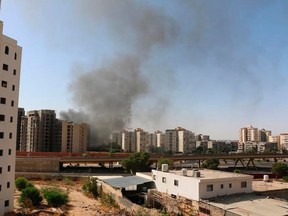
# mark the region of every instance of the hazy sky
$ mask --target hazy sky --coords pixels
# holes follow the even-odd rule
[[[101,122],[107,119],[108,124],[121,125],[120,120],[114,121],[110,116],[120,116],[125,118],[132,102],[132,128],[140,127],[151,132],[157,129],[163,130],[180,126],[197,133],[209,134],[212,139],[238,139],[239,128],[251,124],[256,127],[272,130],[273,135],[288,131],[288,87],[287,83],[288,45],[288,1],[252,0],[197,0],[80,0],[2,0],[0,19],[4,22],[4,34],[16,39],[23,50],[20,96],[19,105],[27,110],[38,109],[55,109],[58,113],[72,109],[76,112],[81,110],[91,114],[88,120]]]

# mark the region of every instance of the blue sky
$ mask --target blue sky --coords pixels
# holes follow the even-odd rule
[[[151,132],[157,129],[173,128],[181,126],[198,133],[209,134],[212,139],[238,139],[239,128],[251,124],[256,127],[270,129],[274,135],[287,131],[288,109],[287,61],[288,57],[288,2],[284,0],[271,1],[227,0],[212,1],[202,0],[181,0],[177,1],[167,0],[137,0],[133,1],[97,0],[2,0],[0,19],[4,22],[4,34],[16,39],[23,48],[20,96],[19,105],[27,110],[38,109],[55,109],[58,113],[70,109],[92,113],[88,119],[96,124],[103,121],[102,116],[121,114],[125,115],[125,105],[115,99],[122,96],[132,102],[132,128],[141,127]],[[108,92],[109,101],[117,101],[117,106],[106,102],[98,92]],[[124,82],[118,89],[109,81],[112,76],[115,86],[115,76]],[[120,79],[118,75],[124,77],[129,76],[127,80]],[[137,73],[129,73],[131,68]],[[110,106],[106,111],[105,106]],[[118,93],[123,90],[123,94]]]

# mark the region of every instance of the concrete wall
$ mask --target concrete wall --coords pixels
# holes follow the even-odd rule
[[[24,160],[16,160],[16,172],[59,172],[59,161],[57,160],[42,160],[44,159],[39,160],[31,159],[32,160],[26,159]]]

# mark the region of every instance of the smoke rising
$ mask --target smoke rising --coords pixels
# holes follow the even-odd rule
[[[98,67],[87,72],[80,72],[71,83],[69,87],[74,103],[85,112],[84,118],[89,115],[89,122],[92,128],[93,140],[99,143],[103,142],[113,131],[127,128],[132,110],[134,104],[146,95],[151,93],[152,86],[150,80],[154,78],[148,73],[143,70],[144,63],[149,61],[149,57],[153,52],[152,48],[157,49],[157,47],[168,46],[170,41],[176,36],[177,25],[170,17],[152,7],[143,5],[134,1],[86,1],[86,4],[80,4],[78,12],[80,19],[86,19],[92,22],[104,22],[111,39],[121,47],[120,52],[112,58],[105,61]],[[61,112],[61,117],[73,121],[81,119],[83,116],[82,112],[70,110],[67,112]],[[148,109],[153,112],[156,104]],[[88,24],[85,28],[89,28],[96,27]],[[161,87],[161,81],[157,84]],[[157,117],[162,115],[158,112]],[[160,97],[164,101],[167,99]],[[162,107],[162,113],[165,107]]]
[[[175,123],[185,127],[182,123],[188,122],[193,131],[199,125],[198,131],[211,127],[211,135],[218,129],[211,122],[230,125],[232,121],[237,122],[252,118],[268,95],[270,100],[287,81],[287,76],[276,70],[278,61],[284,53],[283,44],[287,44],[287,3],[279,0],[277,4],[264,0],[245,0],[237,1],[223,0],[215,2],[207,0],[152,1],[130,0],[69,0],[64,1],[54,0],[48,1],[26,0],[19,2],[23,7],[23,11],[31,24],[46,37],[51,49],[64,53],[71,53],[79,58],[69,78],[69,92],[77,109],[60,112],[62,118],[74,121],[87,121],[91,124],[92,132],[96,131],[98,139],[94,144],[99,144],[114,130],[126,128],[130,113],[137,118],[137,127],[145,127],[151,124],[153,129],[175,127]],[[223,123],[224,117],[218,114],[228,109],[236,111]],[[238,130],[239,125],[228,128],[234,132]],[[166,119],[162,117],[171,109]],[[177,99],[178,105],[169,99]],[[261,31],[271,33],[264,36]],[[272,26],[278,26],[277,33]]]

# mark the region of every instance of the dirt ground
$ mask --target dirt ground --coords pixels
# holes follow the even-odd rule
[[[70,181],[69,183],[61,181],[30,181],[38,188],[45,186],[53,186],[60,187],[68,192],[69,202],[67,206],[60,208],[55,208],[49,207],[43,200],[41,206],[37,207],[37,209],[30,210],[25,212],[29,215],[39,215],[43,216],[50,215],[55,215],[84,216],[115,216],[113,215],[122,216],[129,216],[130,214],[119,209],[113,207],[109,207],[102,204],[99,200],[92,198],[86,196],[81,190],[82,186],[82,181],[74,182]],[[14,213],[8,214],[9,216],[16,215],[19,213],[23,213],[25,210],[19,206],[18,201],[19,195],[20,197],[20,192],[16,190],[14,194]]]

